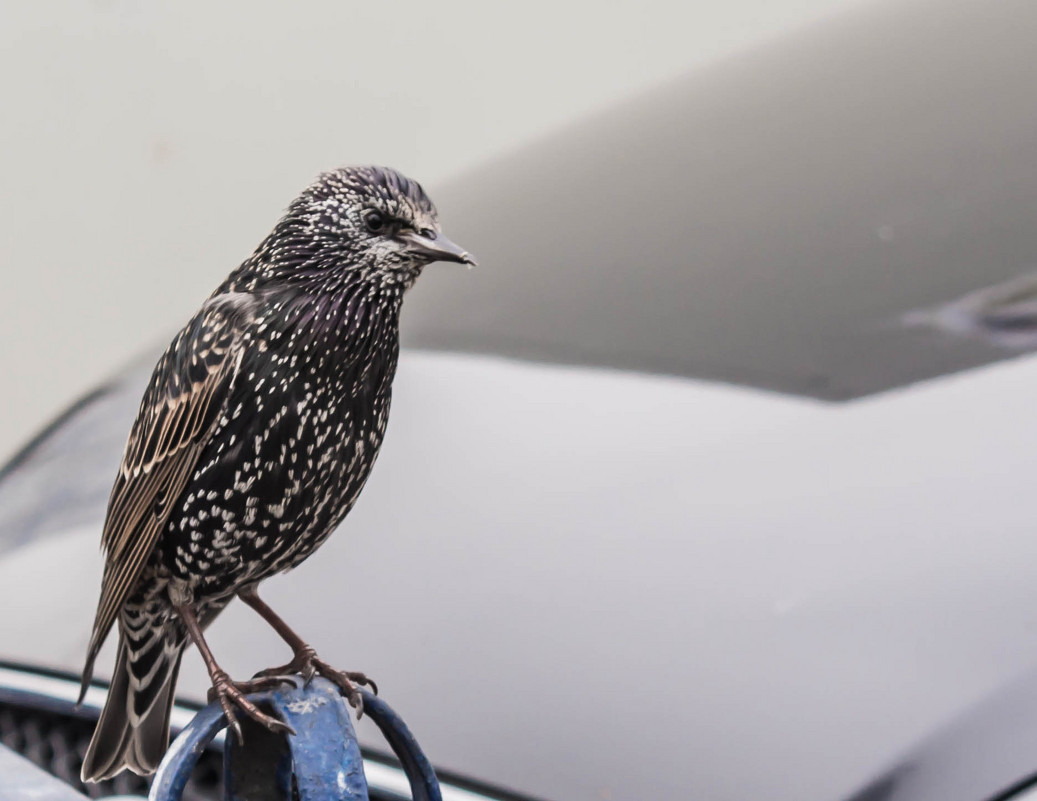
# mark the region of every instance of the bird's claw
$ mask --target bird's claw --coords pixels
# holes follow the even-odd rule
[[[362,672],[340,671],[318,658],[313,648],[307,646],[298,651],[289,663],[258,672],[254,677],[258,680],[281,678],[292,673],[302,678],[304,687],[308,687],[314,676],[320,675],[338,686],[353,708],[357,710],[358,720],[363,715],[363,699],[358,687],[367,685],[375,695],[379,694],[377,684]]]
[[[243,744],[243,733],[235,711],[235,707],[258,723],[274,733],[295,734],[293,727],[271,715],[265,713],[246,697],[247,693],[256,691],[256,681],[235,683],[222,671],[213,677],[213,685],[209,692],[209,702],[218,700],[227,720],[228,728],[232,730],[239,744]],[[262,677],[258,684],[269,684],[275,677]],[[278,679],[287,677],[276,677]]]
[[[234,682],[234,686],[245,695],[250,695],[254,693],[261,692],[278,688],[285,684],[291,684],[297,687],[297,682],[298,676],[293,674],[278,674],[273,673],[266,675],[257,674],[250,680],[246,681]]]
[[[356,711],[358,720],[362,718],[364,709],[363,698],[359,686],[369,686],[375,695],[379,694],[376,683],[363,673],[354,671],[340,671],[332,667],[324,661],[314,657],[312,663],[315,672],[337,685],[350,704]]]
[[[227,721],[227,726],[229,730],[233,732],[236,741],[239,746],[244,745],[244,740],[242,728],[233,710],[233,706],[229,703],[227,699],[221,696],[220,703]]]
[[[283,665],[263,670],[255,674],[255,679],[260,679],[278,676],[293,675],[301,676],[304,681],[304,686],[308,686],[316,672],[312,662],[316,657],[316,652],[308,646],[296,653],[291,661]]]

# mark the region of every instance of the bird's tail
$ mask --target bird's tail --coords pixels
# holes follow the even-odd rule
[[[83,781],[102,781],[126,769],[143,776],[155,771],[168,745],[170,716],[183,647],[170,641],[157,630],[150,642],[132,655],[124,636],[120,636],[118,656],[108,697],[85,756],[81,774]]]

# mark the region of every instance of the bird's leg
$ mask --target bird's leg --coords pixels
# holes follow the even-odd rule
[[[262,678],[295,674],[301,675],[307,683],[317,674],[333,682],[341,689],[360,716],[363,711],[363,704],[358,685],[368,685],[376,695],[378,686],[362,672],[339,671],[317,657],[316,652],[296,633],[263,601],[259,597],[254,588],[249,588],[238,592],[239,597],[269,623],[284,641],[292,648],[294,655],[292,660],[285,665],[262,671],[256,674],[257,678]]]
[[[210,701],[218,699],[227,719],[228,727],[234,731],[239,743],[243,742],[242,730],[234,712],[235,705],[257,722],[273,732],[296,733],[292,727],[280,720],[263,712],[246,697],[246,693],[230,679],[227,673],[220,668],[206,642],[194,611],[187,603],[176,607],[177,612],[185,626],[191,639],[197,647],[209,672],[213,685],[210,695]]]

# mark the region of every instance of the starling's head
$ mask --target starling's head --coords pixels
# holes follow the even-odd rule
[[[280,277],[298,279],[329,278],[356,275],[381,284],[409,286],[426,265],[435,261],[451,261],[474,265],[474,258],[442,234],[435,208],[420,185],[391,169],[380,167],[347,167],[323,174],[294,201],[267,244],[267,257],[278,263]]]

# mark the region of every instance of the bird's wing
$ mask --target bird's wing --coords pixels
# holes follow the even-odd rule
[[[252,295],[229,293],[212,297],[177,336],[157,364],[126,445],[123,460],[111,494],[102,539],[107,561],[84,674],[83,688],[87,687],[95,658],[121,608],[133,589],[174,505],[196,467],[200,455],[220,419],[242,356],[242,331],[254,315],[255,301]]]

